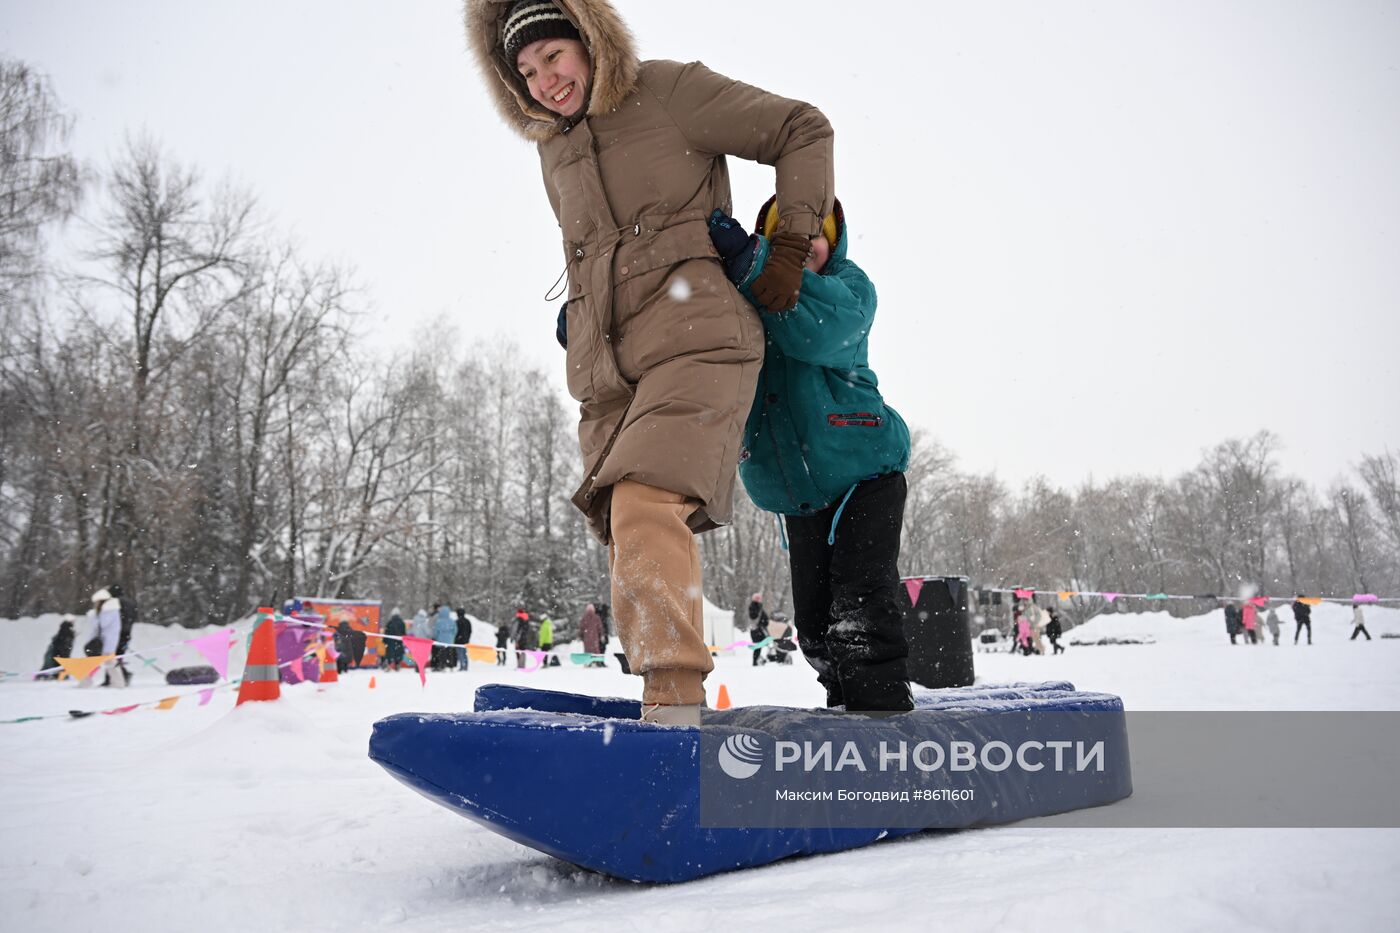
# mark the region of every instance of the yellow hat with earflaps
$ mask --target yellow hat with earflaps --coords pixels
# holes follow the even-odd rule
[[[759,211],[756,230],[764,236],[771,238],[778,225],[779,214],[775,195],[769,199]],[[839,241],[841,224],[844,218],[840,201],[835,200],[833,211],[822,220],[821,232],[834,251]]]

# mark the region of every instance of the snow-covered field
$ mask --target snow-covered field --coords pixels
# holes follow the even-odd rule
[[[1065,829],[1022,824],[984,830],[927,833],[846,853],[794,860],[673,887],[612,881],[528,850],[443,810],[399,785],[365,756],[371,724],[391,712],[469,710],[475,687],[495,680],[600,694],[637,696],[640,682],[615,670],[574,668],[566,666],[529,674],[475,663],[469,672],[430,673],[425,689],[413,672],[351,674],[335,685],[284,687],[282,701],[233,707],[233,692],[221,690],[206,707],[189,696],[172,709],[70,719],[68,709],[101,709],[194,691],[166,686],[148,669],[124,692],[10,678],[0,685],[0,719],[54,715],[58,717],[0,726],[0,875],[0,930],[319,930],[570,929],[725,930],[739,925],[777,930],[922,929],[975,930],[1396,929],[1400,912],[1400,830]],[[1350,642],[1350,609],[1329,604],[1314,611],[1314,645],[1294,647],[1288,610],[1281,646],[1230,646],[1220,612],[1182,622],[1162,614],[1102,617],[1070,633],[1067,640],[1152,636],[1151,645],[1072,647],[1058,658],[977,654],[978,682],[1068,678],[1082,689],[1119,693],[1131,710],[1400,710],[1400,638],[1400,609],[1368,609],[1368,627],[1376,640]],[[736,704],[817,704],[822,697],[806,665],[751,667],[748,653],[720,657],[708,684],[712,697],[723,683]],[[0,622],[0,669],[33,671],[58,621],[51,617]],[[588,803],[585,789],[570,787],[522,787],[562,819]],[[142,626],[134,638],[138,650],[201,634]],[[489,627],[477,627],[475,641],[489,643]]]

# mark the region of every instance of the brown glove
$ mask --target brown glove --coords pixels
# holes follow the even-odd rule
[[[750,286],[751,294],[766,311],[779,312],[791,309],[796,303],[801,283],[803,269],[810,250],[809,237],[789,232],[780,232],[771,237],[770,248],[763,270]]]

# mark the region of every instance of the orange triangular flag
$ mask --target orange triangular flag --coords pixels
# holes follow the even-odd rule
[[[468,659],[474,661],[494,664],[497,659],[496,649],[490,646],[469,644],[465,646],[467,651]]]
[[[1323,599],[1315,597],[1301,597],[1298,601],[1307,605],[1314,606],[1321,605]]]
[[[720,685],[715,707],[718,711],[731,708],[731,702],[726,686],[722,684]]]
[[[109,654],[97,656],[80,658],[56,658],[57,663],[75,680],[80,681],[84,680],[105,663],[114,659],[116,654]]]
[[[167,710],[173,708],[179,700],[179,696],[173,696],[162,699],[158,704],[156,708],[159,710]]]
[[[1058,591],[1058,597],[1061,601],[1065,601],[1070,599],[1074,594],[1072,591]]]
[[[371,678],[368,685],[369,689],[376,689],[376,680],[375,676],[371,676]]]

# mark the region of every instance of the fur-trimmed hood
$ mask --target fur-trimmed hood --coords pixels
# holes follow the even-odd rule
[[[565,125],[563,118],[545,109],[532,99],[513,62],[507,62],[500,50],[502,23],[514,0],[466,0],[464,15],[469,46],[499,112],[505,122],[529,141],[542,142],[561,132]],[[590,54],[592,71],[587,115],[594,116],[614,110],[636,85],[640,63],[637,56],[634,37],[608,0],[553,0],[578,29]]]

